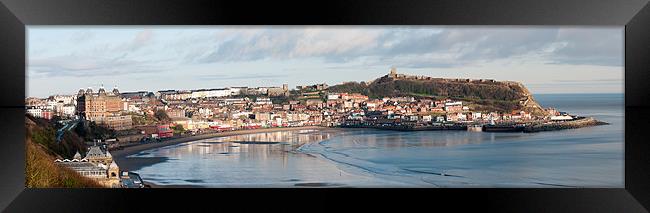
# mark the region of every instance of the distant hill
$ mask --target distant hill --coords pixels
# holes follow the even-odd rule
[[[510,112],[514,110],[522,110],[533,113],[535,115],[546,115],[547,113],[534,99],[532,95],[524,85],[518,82],[508,81],[481,80],[461,79],[451,79],[435,78],[423,76],[414,76],[392,73],[391,74],[381,77],[370,82],[349,82],[329,87],[329,92],[337,92],[360,93],[368,96],[371,98],[377,98],[401,96],[407,96],[422,97],[438,99],[450,98],[467,102],[471,109],[482,111],[489,111]]]

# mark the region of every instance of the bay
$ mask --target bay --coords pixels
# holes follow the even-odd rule
[[[141,152],[136,157],[165,157],[169,160],[135,170],[147,181],[162,185],[189,185],[205,187],[624,187],[624,111],[623,94],[539,94],[534,97],[544,107],[553,107],[569,113],[592,117],[610,123],[609,125],[557,131],[533,133],[497,133],[454,131],[427,131],[409,132],[363,129],[343,129],[287,131],[223,137],[185,143]]]

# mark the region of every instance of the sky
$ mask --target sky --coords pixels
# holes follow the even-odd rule
[[[391,67],[395,67],[398,73],[436,77],[508,80],[523,82],[533,94],[568,93],[623,93],[623,55],[623,27],[584,27],[470,26],[28,26],[26,94],[30,97],[45,97],[56,94],[75,94],[81,88],[104,86],[110,90],[116,85],[120,91],[155,91],[169,89],[186,89],[219,88],[234,86],[280,86],[286,82],[291,87],[321,83],[332,85],[349,81],[369,81],[387,74]]]

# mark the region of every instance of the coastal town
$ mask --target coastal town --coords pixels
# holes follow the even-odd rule
[[[56,121],[62,126],[57,132],[56,140],[60,140],[64,134],[77,126],[95,124],[114,131],[114,137],[87,141],[88,150],[78,150],[72,159],[56,159],[55,163],[70,168],[82,175],[96,180],[106,187],[143,188],[144,184],[137,174],[121,170],[111,156],[111,151],[147,143],[164,143],[170,139],[225,132],[260,129],[316,126],[336,128],[369,128],[404,131],[427,130],[457,130],[487,132],[534,132],[603,124],[596,120],[566,113],[553,108],[542,108],[538,105],[532,106],[540,109],[536,112],[523,109],[507,111],[486,111],[481,107],[463,98],[410,96],[374,97],[357,92],[333,92],[326,83],[311,85],[301,85],[290,89],[288,84],[274,87],[232,87],[208,89],[123,92],[116,87],[109,89],[103,87],[79,89],[75,94],[61,94],[43,98],[26,98],[26,113],[33,117]],[[411,76],[398,73],[393,67],[384,78],[426,80],[431,77]],[[487,84],[495,81],[488,79],[453,79],[459,82],[483,82]]]

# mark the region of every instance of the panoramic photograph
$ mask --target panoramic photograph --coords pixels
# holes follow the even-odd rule
[[[25,187],[33,188],[624,188],[624,27],[516,26],[43,26],[27,26],[25,111],[26,147]]]

